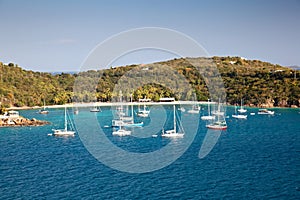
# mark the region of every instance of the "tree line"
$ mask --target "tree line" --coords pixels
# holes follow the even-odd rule
[[[25,70],[13,63],[5,64],[0,62],[0,97],[1,107],[20,106],[42,106],[44,101],[48,105],[69,103],[74,101],[79,102],[93,102],[98,101],[105,102],[118,100],[120,89],[123,93],[123,99],[128,101],[132,94],[134,102],[142,98],[149,98],[153,101],[158,101],[162,97],[174,97],[178,100],[192,100],[205,101],[209,99],[217,100],[218,95],[223,87],[226,93],[226,101],[230,104],[234,104],[243,99],[245,104],[256,106],[260,106],[264,104],[271,104],[275,106],[289,106],[294,105],[299,106],[300,96],[300,90],[299,71],[257,60],[249,60],[238,57],[213,57],[211,58],[183,58],[144,65],[132,65],[120,67],[112,67],[108,69],[100,70],[91,70],[73,74],[65,73],[55,74]]]

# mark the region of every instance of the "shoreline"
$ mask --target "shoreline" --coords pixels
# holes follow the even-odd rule
[[[50,109],[61,108],[68,107],[66,108],[87,107],[99,107],[118,106],[122,103],[118,102],[94,102],[92,103],[70,103],[62,105],[46,105],[45,107]],[[217,104],[217,102],[197,101],[198,102],[192,101],[174,101],[170,102],[123,102],[122,104],[125,105],[175,105],[192,105],[196,104],[203,105],[213,104]],[[27,106],[22,106],[24,107],[11,107],[7,109],[10,110],[34,110],[41,109],[45,106],[35,106],[31,107]],[[299,107],[260,107],[254,106],[244,105],[244,107],[249,108],[256,108],[261,109],[259,108],[274,109],[285,109],[283,108],[299,109]],[[233,106],[235,105],[225,104],[225,106]]]

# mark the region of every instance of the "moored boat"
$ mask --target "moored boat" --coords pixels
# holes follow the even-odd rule
[[[112,135],[121,136],[126,136],[131,135],[131,131],[120,128],[120,129],[117,130],[112,132]]]
[[[243,104],[243,99],[241,99],[241,106],[239,110],[238,108],[238,112],[242,113],[246,113],[247,111],[248,110],[244,109]]]
[[[90,112],[100,112],[102,110],[98,107],[94,107],[90,109]]]
[[[68,130],[68,124],[67,115],[66,106],[65,108],[65,120],[64,127],[65,125],[64,129],[53,129],[53,135],[56,136],[73,136],[75,135],[75,131],[71,130]]]
[[[177,131],[176,124],[176,118],[175,103],[173,106],[173,129],[169,130],[166,131],[162,130],[162,137],[167,137],[174,138],[178,137],[182,138],[184,136],[184,132],[183,131],[181,132]]]
[[[207,128],[217,130],[226,130],[227,128],[227,124],[225,120],[223,121],[217,121],[211,124],[206,125]]]
[[[271,111],[266,109],[259,109],[258,114],[266,114],[271,115],[275,114],[275,111]]]

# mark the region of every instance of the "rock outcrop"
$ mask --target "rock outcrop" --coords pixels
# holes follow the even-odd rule
[[[21,116],[20,116],[16,118],[8,118],[10,117],[5,118],[1,118],[0,121],[0,127],[10,127],[27,126],[40,126],[45,125],[50,123],[46,121],[44,121],[38,120],[34,118],[32,119],[28,119]]]

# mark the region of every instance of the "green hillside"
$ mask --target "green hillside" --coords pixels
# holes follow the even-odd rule
[[[127,91],[126,88],[135,88],[134,93],[134,100],[145,97],[150,98],[154,101],[158,101],[160,97],[175,97],[180,100],[190,100],[194,98],[191,94],[195,91],[197,100],[217,99],[217,96],[210,96],[209,89],[206,84],[207,77],[215,77],[216,72],[212,66],[216,66],[222,78],[225,87],[227,102],[231,104],[238,103],[243,97],[245,104],[256,106],[288,106],[295,105],[299,106],[300,96],[300,88],[299,71],[273,64],[256,60],[248,60],[238,57],[215,57],[211,58],[203,58],[177,59],[156,63],[144,65],[134,65],[107,69],[99,71],[92,71],[82,72],[78,74],[67,74],[65,73],[53,75],[49,73],[34,72],[25,70],[12,63],[6,65],[0,62],[0,97],[1,107],[18,106],[26,106],[42,105],[45,99],[47,105],[56,104],[63,104],[74,100],[82,102],[99,101],[109,101],[118,96],[118,91],[115,87],[119,87],[118,81],[121,81],[124,87],[120,86],[126,99],[132,91]],[[189,84],[193,91],[180,86],[180,81],[186,81]],[[162,80],[153,80],[153,76],[149,76],[149,73],[156,74],[158,78],[163,77],[163,82],[168,84],[159,84]],[[148,82],[148,84],[135,86],[140,80]],[[74,83],[80,92],[73,93]],[[178,77],[186,77],[182,80],[178,79]],[[219,82],[216,88],[221,87]]]
[[[39,72],[27,71],[21,68],[16,65],[11,63],[7,65],[0,63],[0,102],[2,102],[2,106],[8,107],[9,106],[38,106],[43,105],[44,99],[47,104],[62,104],[70,101],[70,97],[72,96],[74,79],[75,79],[74,75],[66,74],[52,75],[49,73],[43,73]]]

